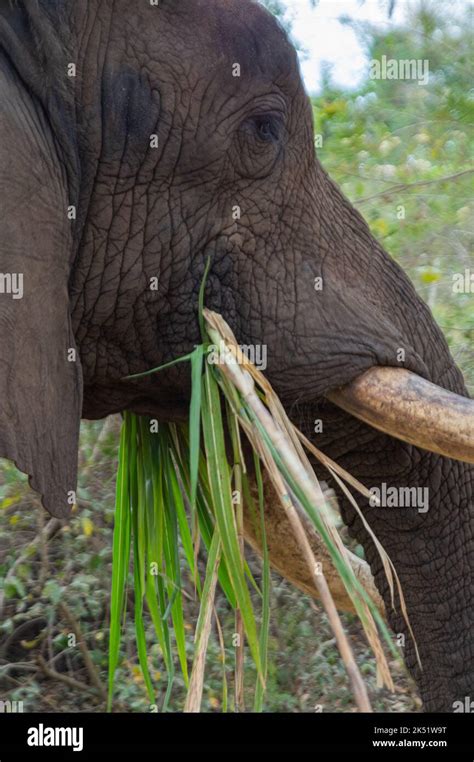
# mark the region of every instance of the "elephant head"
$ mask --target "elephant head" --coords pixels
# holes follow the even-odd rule
[[[365,222],[327,175],[314,153],[311,105],[301,82],[295,51],[273,17],[251,0],[161,0],[158,4],[107,0],[76,3],[72,0],[2,3],[0,11],[1,142],[0,317],[0,453],[26,472],[50,513],[66,516],[76,484],[79,418],[97,418],[126,409],[173,421],[187,417],[190,378],[182,365],[140,380],[123,379],[181,356],[198,342],[197,297],[206,262],[211,257],[205,304],[223,315],[242,344],[267,347],[267,375],[295,423],[325,451],[369,487],[429,490],[428,509],[375,507],[361,500],[363,513],[390,556],[399,575],[420,654],[421,669],[408,633],[404,652],[428,710],[447,710],[474,690],[473,595],[474,534],[472,464],[472,404],[442,334],[405,274],[371,235]],[[395,633],[406,633],[405,621],[391,605],[379,557],[359,518],[341,495],[343,518],[364,547]],[[323,432],[314,436],[314,420],[323,420]]]

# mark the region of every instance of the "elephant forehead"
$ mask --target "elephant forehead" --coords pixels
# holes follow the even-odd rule
[[[170,66],[176,69],[181,77],[185,76],[189,84],[194,80],[212,80],[224,84],[230,80],[235,88],[249,89],[249,78],[268,83],[293,82],[293,90],[301,86],[296,54],[284,31],[274,17],[254,0],[162,0],[155,6],[145,4],[132,7],[124,0],[114,6],[113,28],[115,41],[122,37],[126,54],[133,53],[148,70],[158,78]]]
[[[205,42],[214,53],[216,63],[220,63],[224,68],[226,63],[239,64],[241,69],[241,75],[244,79],[248,76],[274,80],[292,75],[298,80],[299,78],[295,52],[285,33],[273,16],[253,0],[217,0],[213,2],[199,2],[197,5],[204,10],[201,18],[202,36]],[[196,2],[190,3],[195,9],[193,14],[195,18]]]

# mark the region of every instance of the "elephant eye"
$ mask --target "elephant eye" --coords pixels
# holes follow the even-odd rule
[[[258,138],[264,142],[274,142],[279,140],[280,134],[280,125],[277,119],[271,116],[258,116],[253,118],[253,122]]]
[[[241,124],[232,143],[231,154],[233,165],[242,177],[262,178],[270,174],[281,155],[284,147],[286,135],[283,115],[268,112],[248,116]]]

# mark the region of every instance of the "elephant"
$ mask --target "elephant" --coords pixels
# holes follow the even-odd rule
[[[51,514],[66,517],[76,486],[80,418],[96,419],[127,410],[173,423],[188,418],[190,373],[182,363],[150,377],[128,378],[184,355],[200,342],[197,297],[208,260],[205,305],[223,316],[243,345],[267,347],[267,376],[293,422],[330,457],[370,488],[429,491],[428,507],[384,507],[358,497],[362,514],[392,559],[400,580],[420,659],[396,600],[393,607],[381,560],[361,518],[337,487],[344,523],[363,546],[394,634],[405,636],[404,659],[420,691],[425,710],[449,712],[474,691],[474,500],[474,406],[439,326],[403,271],[374,238],[367,224],[325,172],[314,149],[312,109],[300,76],[296,51],[276,19],[254,0],[163,0],[131,4],[123,0],[2,0],[0,6],[1,112],[0,179],[2,206],[0,238],[0,456],[14,461]],[[273,563],[285,573],[279,554],[289,537],[274,532]],[[323,421],[323,431],[315,435],[314,421]]]

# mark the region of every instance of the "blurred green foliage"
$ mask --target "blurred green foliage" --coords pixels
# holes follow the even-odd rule
[[[412,11],[405,26],[384,33],[368,24],[346,20],[363,40],[369,59],[428,60],[430,73],[428,85],[406,80],[368,79],[362,87],[350,93],[342,91],[332,83],[330,68],[324,72],[322,93],[313,99],[315,130],[322,147],[316,148],[320,161],[367,220],[374,234],[411,277],[418,291],[431,308],[447,339],[455,359],[463,371],[470,391],[474,394],[474,293],[456,293],[453,287],[453,276],[467,269],[474,273],[472,242],[474,214],[473,193],[473,146],[474,100],[472,56],[472,17],[467,7],[459,18],[453,18],[449,6],[424,2]]]

